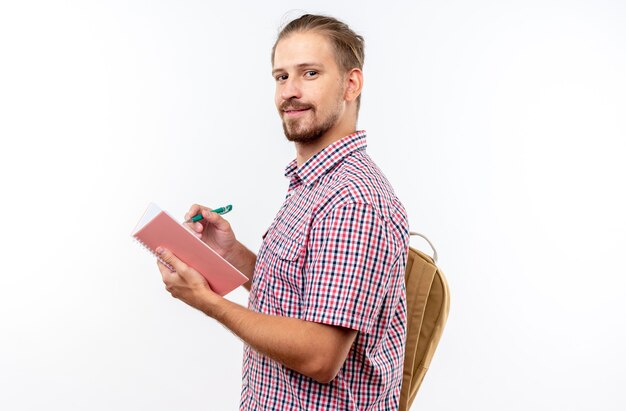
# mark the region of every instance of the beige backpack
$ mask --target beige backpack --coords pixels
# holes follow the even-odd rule
[[[423,380],[443,331],[449,311],[449,291],[447,282],[443,274],[436,265],[437,259],[437,253],[431,242],[424,236],[418,233],[413,232],[409,233],[424,238],[433,249],[433,258],[412,247],[409,246],[405,276],[407,304],[407,335],[399,411],[408,411]]]

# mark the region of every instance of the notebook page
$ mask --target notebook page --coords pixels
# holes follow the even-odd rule
[[[137,224],[133,230],[132,234],[134,235],[159,213],[162,210],[154,203],[150,203],[142,216]]]

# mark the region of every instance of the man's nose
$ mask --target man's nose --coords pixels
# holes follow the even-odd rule
[[[282,85],[281,90],[281,98],[285,101],[293,98],[298,99],[302,98],[301,88],[299,82],[295,79],[288,78]]]

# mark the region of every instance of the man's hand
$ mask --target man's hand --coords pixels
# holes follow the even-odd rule
[[[175,271],[172,271],[166,266],[157,260],[158,267],[161,273],[163,281],[166,286],[166,290],[174,297],[197,309],[202,311],[209,315],[214,302],[221,297],[212,290],[204,277],[198,272],[184,263],[168,250],[159,247],[156,251],[163,260],[168,264],[174,267]]]
[[[219,214],[211,212],[211,209],[197,204],[193,204],[185,216],[185,221],[198,214],[202,214],[203,219],[197,222],[185,223],[196,235],[199,238],[224,258],[229,260],[236,251],[239,244],[230,225],[230,223]]]
[[[185,221],[201,212],[203,219],[197,222],[188,223],[184,224],[191,229],[194,234],[251,280],[253,276],[256,259],[256,255],[249,250],[239,242],[236,238],[229,222],[220,215],[212,211],[208,208],[194,203],[185,216]],[[250,290],[252,280],[243,285],[246,289]]]

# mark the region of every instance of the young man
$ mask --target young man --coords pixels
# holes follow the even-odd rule
[[[201,275],[184,264],[167,250],[160,250],[162,258],[176,268],[174,273],[158,263],[167,290],[174,296],[220,322],[245,342],[241,409],[250,410],[390,410],[398,408],[402,376],[406,328],[406,310],[404,275],[409,235],[406,213],[385,177],[366,153],[365,131],[355,131],[363,79],[363,39],[338,20],[323,16],[306,15],[289,23],[280,33],[272,51],[273,76],[276,82],[275,101],[287,139],[295,143],[296,157],[287,167],[286,174],[290,181],[286,200],[266,233],[257,257],[238,242],[228,222],[219,215],[200,205],[192,205],[185,219],[201,211],[205,219],[192,225],[198,236],[251,279],[245,286],[250,290],[248,309],[215,295]]]

